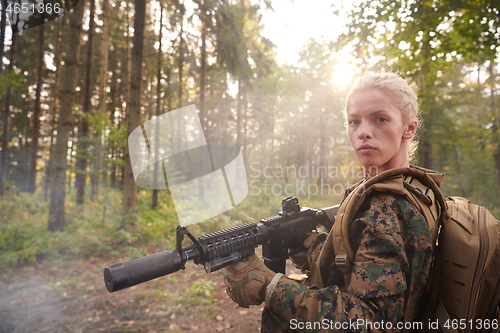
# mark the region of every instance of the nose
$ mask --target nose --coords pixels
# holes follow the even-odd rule
[[[361,122],[361,123],[358,128],[358,137],[360,140],[372,138],[371,130],[366,122]]]

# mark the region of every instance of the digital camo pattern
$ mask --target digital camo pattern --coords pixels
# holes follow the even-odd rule
[[[351,245],[356,252],[350,285],[344,286],[340,283],[324,288],[308,287],[287,278],[281,278],[263,314],[262,332],[283,332],[290,331],[290,322],[311,323],[302,327],[301,331],[334,331],[357,332],[398,331],[394,329],[376,329],[377,325],[353,325],[353,321],[359,324],[364,320],[379,324],[389,322],[394,323],[401,322],[404,315],[405,299],[420,292],[428,282],[432,260],[432,240],[425,218],[404,197],[390,193],[375,193],[361,208],[350,230]],[[322,323],[326,325],[312,327],[312,323]],[[339,330],[334,328],[344,327]]]

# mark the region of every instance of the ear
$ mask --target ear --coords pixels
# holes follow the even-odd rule
[[[407,139],[411,139],[416,133],[418,127],[418,123],[417,119],[413,118],[415,119],[411,119],[410,123],[407,125],[405,130],[403,134],[403,138]]]

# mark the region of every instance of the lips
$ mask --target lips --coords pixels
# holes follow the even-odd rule
[[[368,153],[376,150],[377,149],[373,146],[368,144],[366,144],[359,146],[357,149],[357,151],[364,153]]]

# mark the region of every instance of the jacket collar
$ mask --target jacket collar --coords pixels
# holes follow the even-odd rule
[[[444,177],[444,173],[442,173],[429,169],[428,169],[413,165],[410,165],[410,168],[414,168],[427,173],[429,176],[437,185],[439,187]]]
[[[410,165],[410,168],[412,168],[425,172],[436,184],[439,188],[444,177],[444,173],[442,173],[429,169],[428,169],[414,165]],[[345,195],[346,196],[353,190],[357,187],[364,181],[367,179],[362,179],[362,180],[358,182],[351,186],[346,190]],[[373,175],[369,177],[373,177],[375,175]]]

